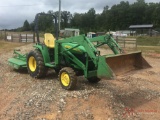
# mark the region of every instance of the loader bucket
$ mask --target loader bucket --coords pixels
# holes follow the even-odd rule
[[[123,54],[108,56],[101,56],[99,59],[97,75],[102,78],[103,77],[111,79],[114,79],[116,76],[125,74],[126,73],[134,70],[143,69],[151,67],[146,60],[142,57],[141,52],[131,52],[133,53]]]

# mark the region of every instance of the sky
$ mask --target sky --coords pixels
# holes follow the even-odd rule
[[[49,10],[58,11],[59,9],[59,0],[0,0],[0,30],[3,29],[13,29],[18,27],[22,27],[25,20],[28,20],[29,24],[31,21],[32,23],[34,19],[36,14],[40,12],[48,12]],[[102,12],[104,7],[107,5],[110,7],[116,4],[119,4],[121,0],[61,0],[61,7],[62,11],[70,11],[71,13],[75,13],[75,12],[79,13],[83,13],[87,12],[90,8],[94,8],[98,14]],[[145,2],[160,2],[160,0],[145,0]],[[135,0],[122,0],[125,1],[129,1],[130,5],[131,4],[137,1]]]

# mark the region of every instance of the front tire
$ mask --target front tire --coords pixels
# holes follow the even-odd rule
[[[59,73],[59,77],[60,83],[62,87],[63,88],[67,90],[72,90],[76,87],[77,83],[76,73],[75,72],[72,68],[68,67],[65,67],[61,69]]]
[[[47,72],[47,68],[45,66],[43,58],[41,53],[39,52],[41,51],[35,50],[30,52],[29,53],[27,57],[27,66],[28,72],[30,75],[31,76],[35,78],[41,78],[45,76]]]

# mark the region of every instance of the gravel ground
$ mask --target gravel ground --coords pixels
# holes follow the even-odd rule
[[[0,94],[1,92],[0,101],[0,120],[125,120],[159,120],[160,116],[160,104],[159,106],[160,98],[160,58],[155,56],[154,58],[144,57],[151,64],[152,68],[131,72],[127,74],[122,76],[118,76],[116,80],[107,80],[103,79],[97,84],[91,84],[86,81],[84,77],[78,77],[78,82],[76,90],[72,91],[67,91],[62,89],[57,78],[57,74],[52,70],[49,71],[47,77],[43,79],[35,79],[30,77],[27,71],[15,71],[8,65],[7,60],[12,56],[12,52],[9,52],[0,54]],[[22,53],[26,53],[32,49],[32,44],[16,48],[21,50]]]

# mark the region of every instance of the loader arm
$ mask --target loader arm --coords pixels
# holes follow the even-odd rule
[[[56,41],[56,45],[57,44],[55,49],[58,49],[59,44],[62,45],[60,44],[70,43],[77,44],[76,48],[77,47],[79,46],[83,46],[85,49],[85,51],[87,54],[91,59],[95,65],[96,67],[97,65],[98,57],[100,54],[98,53],[100,53],[94,46],[88,38],[87,38],[83,35],[79,36],[73,37],[72,38],[68,38],[61,40]],[[64,51],[61,51],[61,53],[68,51],[69,51],[75,48],[75,47],[71,47],[71,48],[68,49]],[[58,63],[60,61],[56,61],[58,65]],[[55,57],[58,57],[58,54],[56,54],[57,56]]]
[[[117,43],[114,39],[110,34],[105,35],[101,36],[100,36],[89,39],[91,42],[97,42],[98,44],[94,46],[97,47],[98,47],[102,45],[107,44],[114,53],[114,54],[118,54],[122,53],[122,49]]]
[[[67,43],[74,43],[78,45],[73,47],[72,47],[66,50],[68,51],[73,49],[79,46],[83,46],[84,47],[86,52],[92,60],[94,62],[95,66],[97,66],[98,56],[100,56],[100,51],[97,50],[97,46],[98,47],[102,45],[107,44],[111,49],[114,53],[115,54],[120,54],[122,50],[121,48],[113,38],[113,37],[110,36],[112,35],[108,35],[107,33],[107,35],[95,37],[90,39],[86,37],[85,36],[85,35],[78,36],[70,38],[67,38],[63,40],[59,40],[55,42],[57,42],[57,44]],[[94,46],[92,43],[93,42],[101,42],[101,43]],[[55,45],[57,46],[59,45]]]
[[[85,37],[85,35],[80,35],[82,36],[79,36],[68,38],[61,40],[56,41],[55,54],[56,55],[55,58],[59,58],[55,60],[56,65],[60,64],[61,58],[58,56],[64,56],[68,59],[72,61],[74,68],[78,68],[84,71],[84,76],[87,78],[95,76],[96,77],[103,77],[112,79],[116,76],[115,75],[112,70],[105,61],[106,57],[100,55],[100,51],[98,51],[96,47],[98,47],[104,44],[107,44],[112,50],[115,54],[119,54],[121,49],[113,38],[109,35],[104,36],[96,37],[92,39]],[[73,53],[72,50],[79,47],[80,45],[83,49],[84,47],[84,52],[86,60],[86,63],[84,63],[77,58]],[[91,61],[95,64],[94,65],[93,69],[89,69],[89,61]],[[100,43],[94,46],[95,45],[91,42],[100,42]],[[60,52],[58,51],[61,50]],[[70,45],[72,46],[69,46]]]

